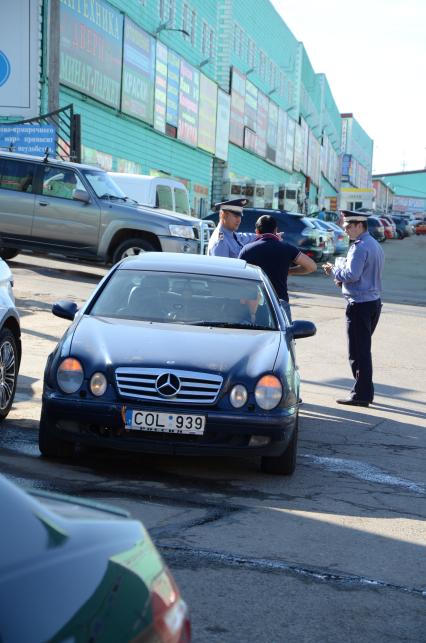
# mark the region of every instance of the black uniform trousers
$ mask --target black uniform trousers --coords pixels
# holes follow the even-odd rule
[[[346,310],[346,316],[349,360],[355,382],[350,394],[351,399],[369,402],[372,402],[374,397],[374,388],[372,378],[372,371],[371,338],[379,320],[382,306],[380,299],[361,303],[348,303]]]

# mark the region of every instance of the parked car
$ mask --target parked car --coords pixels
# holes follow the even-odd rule
[[[3,642],[70,641],[96,641],[100,643],[142,641],[149,643],[190,643],[190,624],[187,608],[172,576],[141,522],[130,518],[129,514],[113,507],[90,501],[37,490],[26,492],[0,475],[0,491],[2,528],[0,532],[0,637]]]
[[[336,251],[336,247],[334,230],[331,230],[328,223],[324,221],[316,219],[311,219],[312,222],[317,229],[321,232],[324,243],[323,254],[321,260],[327,262],[332,258]]]
[[[325,227],[332,232],[334,236],[335,255],[346,255],[349,248],[349,237],[343,229],[337,224],[333,222],[329,221],[324,221],[317,218],[317,223]]]
[[[426,221],[420,221],[416,224],[415,229],[415,234],[417,235],[421,235],[426,234]]]
[[[138,206],[122,192],[107,173],[99,168],[52,159],[0,152],[0,257],[11,258],[23,250],[60,253],[66,256],[98,261],[105,263],[116,262],[126,256],[148,251],[159,251],[196,253],[200,251],[201,224],[199,220],[183,214],[176,214],[147,207]]]
[[[384,232],[384,228],[382,223],[379,218],[373,216],[369,216],[367,220],[369,233],[378,241],[381,242],[385,241],[386,239]]]
[[[386,239],[391,239],[395,238],[396,232],[396,227],[394,223],[389,221],[386,217],[378,217],[383,226],[384,232]]]
[[[13,293],[13,277],[11,272],[7,263],[0,259],[0,421],[4,419],[10,412],[14,399],[16,389],[22,350],[20,325],[19,316],[15,306],[15,301]]]
[[[406,219],[400,216],[393,214],[392,219],[395,224],[396,228],[396,232],[397,238],[402,239],[407,237],[412,234],[411,227],[408,223]]]
[[[284,239],[288,242],[298,247],[315,261],[318,262],[322,260],[325,248],[325,243],[323,235],[309,218],[299,213],[292,213],[282,210],[278,210],[255,208],[244,208],[241,223],[239,228],[239,232],[254,232],[257,219],[261,216],[267,214],[274,216],[278,223],[279,230],[284,233]],[[219,212],[212,212],[207,217],[217,225],[219,218]]]
[[[128,197],[135,200],[138,204],[184,214],[190,215],[189,195],[185,185],[181,182],[171,178],[138,174],[133,174],[114,172],[108,172],[109,175]]]
[[[292,474],[296,464],[299,395],[299,376],[294,353],[294,339],[313,335],[317,329],[310,321],[297,321],[290,324],[268,279],[261,269],[241,260],[166,253],[146,253],[127,259],[112,268],[79,312],[74,302],[58,302],[52,308],[54,314],[73,322],[48,359],[45,371],[39,432],[39,449],[45,457],[71,456],[77,443],[121,450],[171,454],[260,457],[262,470],[269,473]]]

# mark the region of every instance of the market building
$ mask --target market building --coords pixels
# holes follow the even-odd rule
[[[423,218],[426,214],[426,168],[422,170],[390,173],[373,176],[373,186],[380,182],[393,192],[392,205],[392,212],[397,213],[409,214]]]
[[[325,74],[315,73],[304,45],[290,31],[269,0],[219,0],[207,3],[202,0],[35,0],[29,6],[19,2],[7,9],[11,20],[21,25],[33,62],[25,70],[32,97],[21,96],[21,109],[17,108],[11,81],[17,82],[18,50],[11,37],[7,48],[16,59],[8,78],[6,62],[0,63],[0,117],[4,124],[55,112],[55,119],[39,119],[46,131],[38,131],[39,146],[56,147],[60,154],[113,171],[172,176],[184,182],[189,190],[193,215],[205,216],[213,202],[234,196],[244,195],[256,207],[278,207],[310,213],[324,206],[333,209],[339,206],[342,127],[346,127],[345,155],[350,155],[352,171],[347,184],[359,190],[369,183],[365,172],[371,171],[372,141],[365,135],[359,143],[358,132],[365,134],[354,118],[351,127],[341,119]],[[22,150],[21,130],[15,127],[1,143]],[[2,39],[10,27],[0,26]]]

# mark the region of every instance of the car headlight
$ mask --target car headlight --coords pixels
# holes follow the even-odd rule
[[[183,238],[190,239],[194,239],[194,231],[192,227],[183,225],[169,225],[169,228],[171,236],[181,237]]]
[[[63,360],[58,369],[57,374],[57,382],[62,391],[69,394],[74,393],[79,390],[83,382],[84,374],[81,363],[76,358],[68,358]]]
[[[90,380],[90,385],[89,383],[91,393],[96,396],[101,396],[105,393],[107,386],[107,380],[104,374],[100,372],[95,372],[92,376]]]
[[[277,377],[273,375],[263,375],[258,382],[255,388],[255,398],[258,405],[265,410],[270,410],[276,407],[280,402],[282,395],[282,387],[281,383]]]
[[[236,384],[232,389],[230,395],[230,400],[232,405],[236,408],[241,408],[247,402],[248,396],[247,390],[242,384]]]

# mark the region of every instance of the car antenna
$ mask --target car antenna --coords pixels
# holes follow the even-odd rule
[[[13,152],[14,145],[13,142],[11,142],[8,149],[9,152]]]
[[[47,146],[45,149],[45,155],[43,161],[43,162],[47,163],[48,161],[49,152],[49,148]]]

